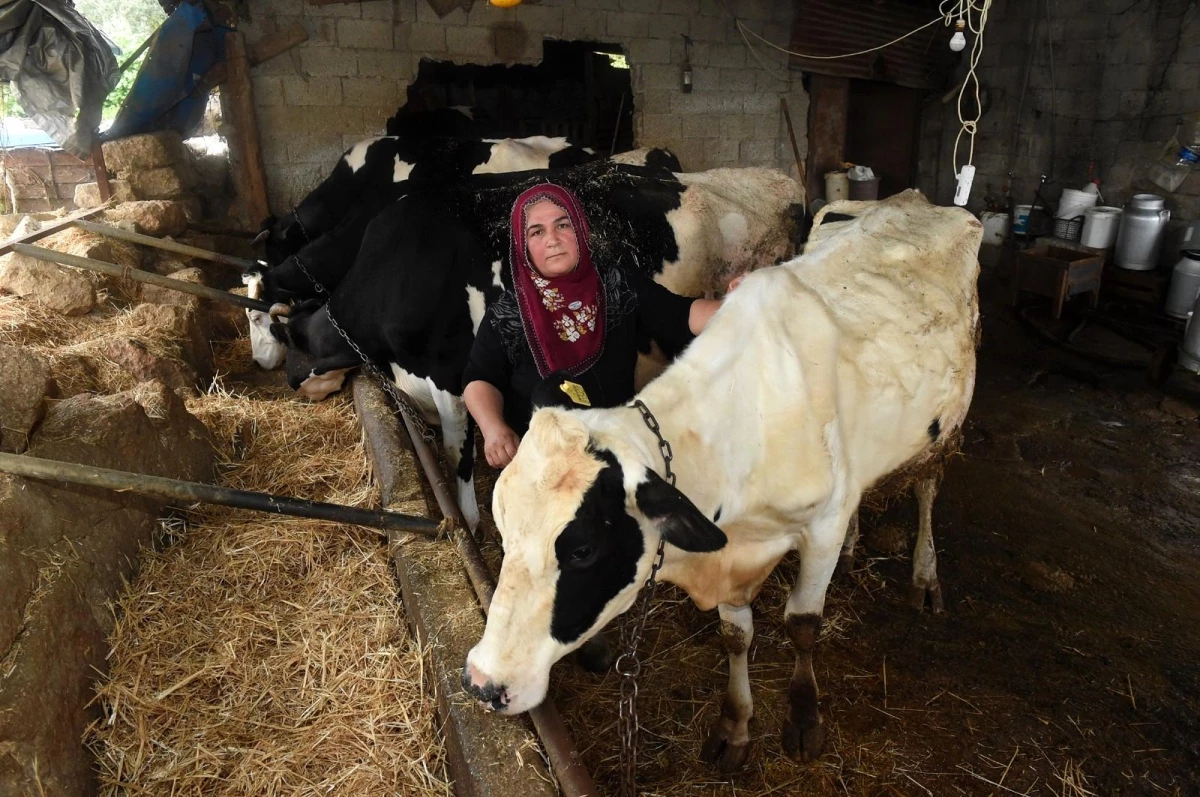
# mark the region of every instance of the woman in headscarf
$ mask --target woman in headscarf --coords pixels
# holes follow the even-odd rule
[[[545,182],[522,193],[512,208],[510,264],[514,288],[489,308],[479,327],[464,378],[466,405],[483,433],[487,463],[499,469],[511,461],[531,417],[533,390],[551,374],[568,375],[564,390],[574,403],[595,407],[617,406],[634,396],[634,374],[639,336],[648,336],[670,355],[677,354],[701,331],[718,307],[721,301],[682,298],[645,277],[615,268],[598,269],[592,261],[587,220],[576,197],[565,188]]]

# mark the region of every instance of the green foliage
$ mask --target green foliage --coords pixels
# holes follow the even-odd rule
[[[155,31],[165,18],[165,14],[156,0],[77,0],[75,6],[82,14],[121,48],[123,54],[116,56],[119,65]],[[127,69],[114,89],[104,102],[104,119],[112,119],[129,92],[144,55]]]
[[[8,82],[0,83],[0,118],[5,118],[14,117],[25,118],[27,115],[17,101],[12,87]]]

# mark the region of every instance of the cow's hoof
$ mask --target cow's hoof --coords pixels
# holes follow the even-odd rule
[[[585,671],[595,674],[603,674],[609,670],[616,658],[616,653],[611,643],[605,635],[599,635],[583,643],[575,652],[576,661]]]
[[[855,555],[852,553],[847,554],[843,553],[839,557],[833,578],[847,578],[853,569],[855,562]]]
[[[795,760],[807,763],[815,761],[822,755],[826,738],[826,731],[823,721],[818,719],[816,723],[803,728],[793,723],[791,719],[786,719],[783,730],[782,743],[784,754]]]
[[[910,586],[910,594],[909,598],[911,607],[919,612],[923,611],[926,605],[927,599],[933,613],[940,614],[944,612],[944,604],[939,582],[935,580],[931,585],[924,587],[917,585]]]
[[[728,740],[728,730],[725,722],[719,721],[717,725],[712,729],[701,751],[701,760],[709,765],[715,765],[720,772],[727,774],[739,771],[743,768],[748,758],[750,745],[749,741],[737,742]]]

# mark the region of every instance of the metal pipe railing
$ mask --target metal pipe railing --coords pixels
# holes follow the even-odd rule
[[[76,220],[73,225],[87,231],[125,241],[223,264],[243,270],[259,265],[254,261],[227,255],[180,243],[138,233],[109,225],[83,220]]]

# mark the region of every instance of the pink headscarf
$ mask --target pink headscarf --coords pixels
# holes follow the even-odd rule
[[[591,259],[587,221],[577,198],[565,188],[544,182],[523,192],[514,203],[511,218],[511,270],[522,323],[540,375],[544,378],[557,371],[578,375],[593,365],[602,353],[605,335],[605,300],[602,282]],[[525,241],[526,215],[529,207],[541,200],[547,200],[566,211],[575,231],[579,248],[579,263],[571,273],[553,278],[544,278],[530,261]]]

